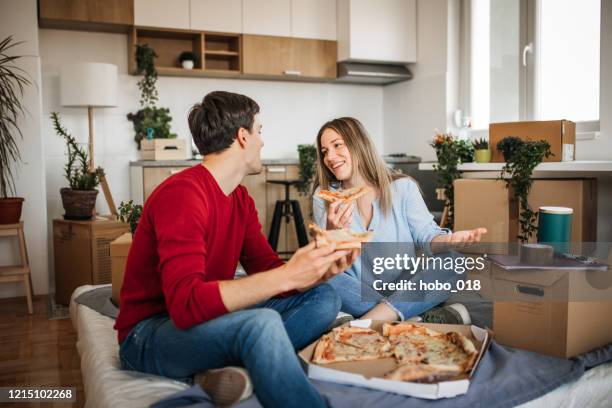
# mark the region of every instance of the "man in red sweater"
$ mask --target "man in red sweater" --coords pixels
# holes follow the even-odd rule
[[[340,308],[340,299],[332,287],[324,282],[347,268],[358,257],[358,251],[335,251],[333,247],[316,248],[312,243],[298,250],[286,264],[282,262],[263,237],[254,202],[241,182],[246,175],[259,173],[262,169],[260,151],[263,145],[258,104],[246,96],[225,92],[212,92],[192,108],[189,115],[189,125],[194,140],[204,158],[203,163],[168,178],[148,197],[129,253],[121,295],[121,307],[116,323],[123,368],[184,380],[206,370],[234,366],[245,367],[252,379],[255,394],[264,406],[324,406],[325,402],[307,379],[294,353],[320,336],[334,320]],[[204,386],[224,393],[223,386],[243,385],[236,396],[247,393],[248,378],[237,369],[225,369],[204,376]],[[248,277],[233,280],[238,262],[245,268]],[[218,403],[229,403],[234,396],[227,396]]]

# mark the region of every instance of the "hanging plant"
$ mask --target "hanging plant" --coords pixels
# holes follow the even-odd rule
[[[531,207],[528,202],[528,196],[533,182],[532,175],[533,171],[544,159],[553,155],[550,149],[550,145],[546,140],[536,141],[524,141],[516,137],[507,137],[498,142],[497,147],[504,155],[506,162],[501,172],[500,178],[505,180],[507,188],[512,188],[513,193],[518,202],[520,207],[519,216],[519,233],[517,237],[521,243],[527,242],[532,235],[537,231],[536,223],[538,214]]]
[[[158,92],[156,88],[157,72],[154,62],[157,55],[153,49],[146,44],[142,45],[136,45],[136,49],[135,53],[137,66],[137,74],[143,74],[143,78],[138,83],[138,87],[141,93],[140,100],[141,109],[134,113],[129,113],[126,118],[133,122],[135,134],[134,138],[140,150],[140,142],[151,132],[153,138],[163,139],[174,138],[178,136],[171,132],[170,124],[172,119],[167,108],[161,108],[156,106],[158,99]]]
[[[459,140],[449,133],[437,133],[430,145],[436,150],[437,162],[434,166],[434,171],[438,174],[437,187],[445,190],[445,206],[449,207],[448,220],[448,227],[452,229],[454,222],[454,190],[453,181],[461,177],[461,173],[458,169],[458,164],[468,162],[472,162],[474,158],[474,149],[471,143],[464,140]]]
[[[316,153],[316,146],[313,144],[301,144],[297,146],[299,158],[299,175],[300,183],[296,186],[301,195],[307,195],[311,188],[313,179],[315,175]]]

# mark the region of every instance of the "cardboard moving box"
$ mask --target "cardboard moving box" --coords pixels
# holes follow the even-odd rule
[[[594,271],[566,270],[540,270],[508,271],[493,263],[491,278],[493,282],[494,311],[493,320],[496,341],[501,344],[563,358],[572,357],[612,342],[612,285],[607,288],[596,288],[588,284],[587,274]]]
[[[319,365],[311,362],[317,341],[311,344],[301,351],[298,355],[307,366],[308,377],[314,379],[354,385],[396,393],[420,398],[433,399],[448,398],[467,393],[470,383],[470,379],[478,366],[491,341],[492,334],[486,330],[475,326],[414,323],[442,332],[456,331],[471,339],[479,353],[476,363],[469,375],[461,375],[456,378],[436,383],[426,383],[404,382],[389,380],[382,378],[386,374],[398,366],[394,358],[387,358],[375,360],[337,363]],[[358,320],[350,322],[351,326],[369,327],[382,333],[383,321]]]
[[[455,202],[455,230],[465,230],[480,227],[487,227],[488,233],[483,237],[483,242],[491,243],[508,242],[517,242],[519,209],[519,205],[512,192],[507,189],[503,180],[489,179],[459,179],[454,182]],[[596,228],[597,206],[597,179],[535,179],[528,200],[531,207],[535,210],[542,206],[553,206],[568,207],[573,209],[571,242],[596,242]],[[535,233],[530,242],[536,242]]]
[[[543,161],[550,162],[571,161],[575,160],[575,123],[567,120],[555,120],[553,121],[531,121],[499,123],[491,123],[489,126],[489,145],[491,146],[492,154],[491,162],[505,162],[502,154],[497,148],[497,143],[507,136],[515,136],[525,140],[534,141],[545,140],[550,144],[550,148],[553,155]]]
[[[111,268],[112,270],[112,299],[115,305],[119,306],[120,302],[119,303],[120,297],[119,296],[123,281],[123,279],[127,258],[132,241],[132,233],[127,232],[110,243]]]
[[[129,229],[127,224],[116,221],[102,218],[90,221],[76,221],[57,219],[53,220],[53,234],[55,277],[55,299],[58,304],[68,305],[72,294],[77,287],[88,284],[94,285],[111,283],[111,266],[109,248],[111,242]]]

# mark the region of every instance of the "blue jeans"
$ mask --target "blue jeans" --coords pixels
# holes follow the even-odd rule
[[[396,312],[401,321],[418,315],[444,302],[450,297],[450,293],[442,291],[433,291],[425,295],[422,301],[408,301],[402,300],[405,294],[400,292],[396,292],[386,298],[370,286],[371,278],[367,278],[363,281],[349,273],[345,272],[328,281],[340,296],[342,304],[341,310],[358,318],[365,314],[380,303],[384,303]],[[413,276],[413,279],[428,282],[438,279],[443,282],[451,282],[460,278],[455,272],[444,270],[431,270],[429,271],[422,271]],[[437,256],[457,256],[448,252]]]
[[[324,400],[310,383],[302,369],[294,350],[304,347],[319,337],[334,320],[340,308],[340,300],[331,285],[323,284],[308,291],[285,298],[274,298],[263,302],[250,309],[233,312],[185,330],[177,329],[167,314],[160,314],[141,321],[132,329],[120,347],[120,357],[124,368],[181,380],[188,378],[201,371],[228,366],[244,366],[250,374],[254,387],[254,391],[260,403],[267,407],[300,407],[305,406],[320,407],[326,405]]]

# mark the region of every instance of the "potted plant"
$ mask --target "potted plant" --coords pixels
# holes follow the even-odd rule
[[[532,175],[534,169],[538,165],[546,158],[551,156],[550,144],[546,140],[536,141],[525,141],[517,137],[510,136],[501,140],[496,147],[503,153],[506,162],[499,177],[506,182],[506,186],[511,189],[520,206],[519,217],[519,224],[520,228],[518,238],[521,243],[525,243],[537,230],[536,222],[538,214],[531,207],[528,202],[528,196],[533,182]]]
[[[315,167],[316,163],[316,146],[313,144],[301,144],[297,147],[299,159],[299,177],[300,183],[296,186],[301,195],[307,195],[311,188],[316,171]]]
[[[129,224],[131,234],[134,235],[140,218],[142,213],[143,205],[138,205],[133,203],[133,200],[129,200],[126,204],[122,201],[118,209],[119,211],[119,219],[121,222]]]
[[[21,130],[17,125],[18,117],[25,112],[22,103],[22,99],[25,89],[31,82],[22,74],[26,73],[14,63],[22,56],[7,56],[7,50],[21,43],[12,41],[12,35],[0,41],[0,224],[13,224],[19,222],[21,215],[24,198],[20,197],[8,197],[16,192],[14,182],[13,165],[20,162],[21,158],[16,136],[23,137]]]
[[[461,171],[458,170],[458,164],[463,163],[472,162],[474,157],[474,149],[471,143],[464,140],[458,139],[450,133],[437,133],[430,145],[436,151],[437,162],[434,166],[434,170],[437,175],[437,187],[442,192],[438,195],[445,201],[445,207],[448,208],[448,215],[447,226],[452,229],[454,222],[454,188],[453,181],[461,177]]]
[[[491,152],[489,148],[489,142],[484,138],[479,139],[475,139],[473,143],[475,160],[478,163],[486,163],[490,162],[491,158]]]
[[[103,169],[99,167],[92,172],[89,171],[88,164],[88,155],[86,149],[78,145],[76,141],[61,124],[58,112],[52,112],[51,117],[56,133],[66,141],[67,151],[67,162],[64,168],[64,175],[70,187],[61,188],[60,191],[62,202],[65,212],[64,218],[71,220],[87,220],[92,218],[93,211],[98,193],[97,187],[99,183],[99,178],[104,175]]]
[[[169,113],[169,109],[156,106],[158,95],[156,87],[157,71],[154,64],[154,60],[157,56],[154,50],[146,44],[142,45],[136,45],[136,54],[137,72],[144,74],[138,85],[141,94],[140,101],[141,108],[136,112],[127,114],[128,120],[132,121],[135,132],[135,140],[140,151],[143,140],[152,140],[145,145],[146,155],[142,153],[143,159],[156,159],[156,144],[160,144],[160,139],[164,139],[161,144],[165,142],[169,146],[161,146],[161,151],[171,155],[166,159],[184,159],[186,155],[186,145],[185,140],[174,140],[170,142],[166,139],[176,139],[177,135],[171,132],[170,126],[172,119]],[[150,153],[154,157],[148,157]]]
[[[180,53],[179,60],[183,68],[189,70],[193,69],[196,61],[196,58],[193,52],[187,51]]]

